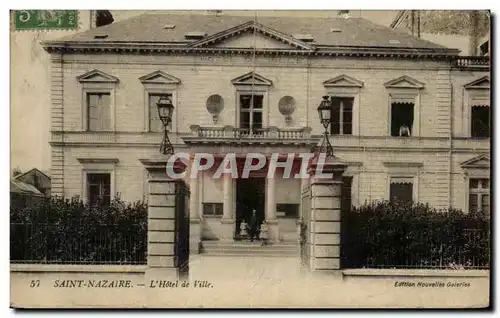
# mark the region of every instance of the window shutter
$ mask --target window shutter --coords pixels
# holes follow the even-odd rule
[[[331,117],[331,126],[330,131],[331,129],[331,134],[340,134],[340,130],[341,102],[341,98],[333,97],[331,99],[332,104]]]
[[[97,94],[88,94],[87,96],[88,108],[88,130],[93,131],[99,130],[100,128],[99,118],[100,116],[100,111],[98,107],[98,98]]]
[[[100,121],[101,125],[101,130],[111,130],[111,118],[110,99],[110,95],[108,94],[100,94],[99,97],[99,104],[101,119]]]
[[[343,134],[352,134],[352,124],[353,104],[353,98],[344,98],[343,101],[343,105],[342,110],[343,114],[343,128],[342,130]]]
[[[164,129],[158,115],[157,103],[162,95],[154,94],[150,94],[149,97],[149,130],[153,132],[160,132]]]

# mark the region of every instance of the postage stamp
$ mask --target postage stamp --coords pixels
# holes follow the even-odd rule
[[[13,10],[13,24],[15,30],[76,30],[78,27],[78,10]]]

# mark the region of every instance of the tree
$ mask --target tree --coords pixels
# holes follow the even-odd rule
[[[490,27],[490,12],[485,10],[480,11],[476,10],[420,10],[421,31],[427,33],[457,34],[460,35],[469,35],[473,32],[479,36],[481,36],[487,33]]]

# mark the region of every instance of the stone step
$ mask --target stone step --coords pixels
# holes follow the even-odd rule
[[[250,253],[238,253],[218,252],[212,252],[208,253],[202,253],[203,256],[210,257],[229,257],[227,256],[234,257],[255,257],[276,258],[294,258],[300,256],[297,254],[288,254],[278,253],[266,254],[258,253],[260,254]]]
[[[234,242],[228,241],[204,241],[202,254],[209,256],[228,256],[237,257],[252,256],[275,257],[293,257],[298,255],[299,253],[297,244],[293,242],[283,242],[262,246],[260,241],[251,242],[247,241],[238,241]]]

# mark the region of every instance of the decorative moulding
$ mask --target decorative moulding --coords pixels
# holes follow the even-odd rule
[[[236,78],[231,81],[233,85],[249,85],[268,86],[272,86],[273,82],[270,80],[260,75],[253,72],[249,72]]]
[[[172,75],[166,73],[160,70],[157,70],[157,71],[150,73],[139,78],[140,81],[144,84],[177,84],[182,83],[180,79]]]
[[[115,158],[77,158],[78,161],[82,164],[115,164],[119,162],[119,159]]]
[[[468,160],[461,163],[461,167],[466,169],[467,168],[489,168],[490,166],[490,157],[487,155],[481,155],[479,156],[478,156]]]
[[[383,165],[387,167],[422,167],[423,165],[423,163],[419,162],[383,162]]]
[[[469,89],[490,89],[490,80],[489,76],[484,76],[471,82],[465,85],[464,84],[464,88]]]
[[[96,69],[95,69],[77,77],[77,80],[82,83],[90,82],[91,83],[116,83],[120,80],[118,78],[109,74],[108,74]]]
[[[402,76],[387,82],[383,85],[387,88],[407,88],[420,89],[424,88],[424,83],[421,82],[408,76],[404,75],[405,76]]]
[[[365,85],[364,84],[363,82],[347,75],[344,74],[330,79],[322,83],[326,87],[350,87],[361,88]]]

